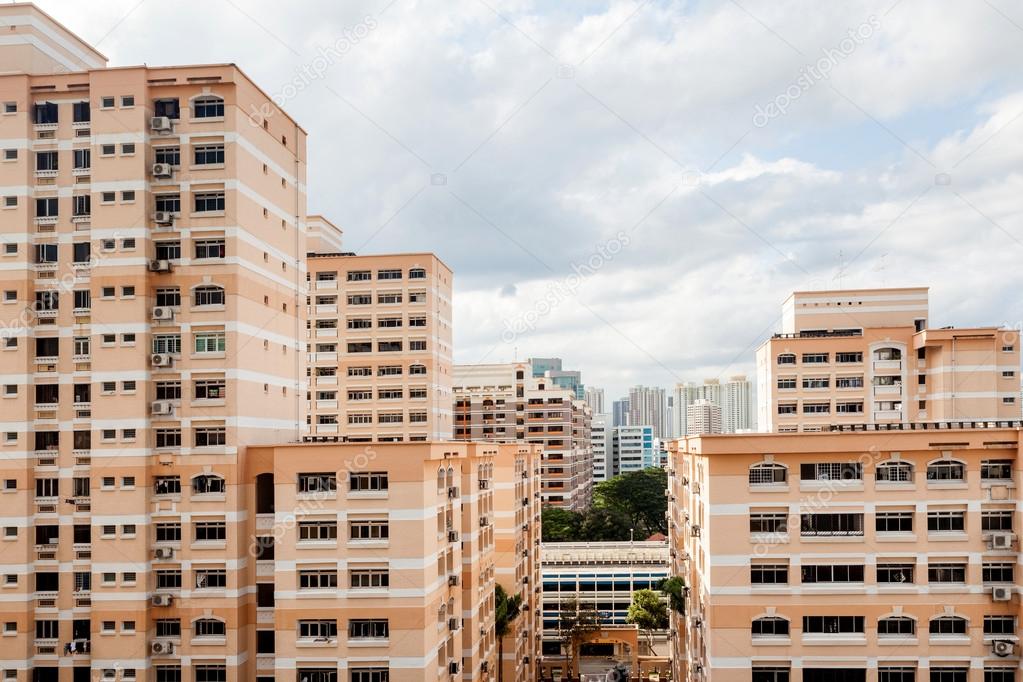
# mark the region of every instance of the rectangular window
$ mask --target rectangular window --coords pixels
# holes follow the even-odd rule
[[[964,584],[966,579],[966,567],[965,563],[950,563],[932,563],[928,565],[928,582],[938,584],[943,583]]]
[[[860,583],[864,581],[864,567],[860,565],[827,565],[801,565],[801,582],[806,583]]]
[[[965,511],[949,510],[941,511],[929,511],[927,516],[928,532],[965,532]]]
[[[193,524],[194,540],[198,542],[209,541],[226,541],[226,523],[223,521],[198,521]]]
[[[195,585],[196,589],[221,589],[226,588],[226,570],[222,569],[207,569],[196,569],[195,574]]]
[[[852,480],[862,480],[862,463],[825,462],[823,463],[803,463],[800,467],[800,478],[805,481],[810,480],[824,481],[837,480],[847,481]]]
[[[349,489],[354,492],[365,491],[384,491],[388,489],[388,474],[385,472],[380,472],[358,473],[352,472],[349,477]]]
[[[349,536],[351,540],[385,540],[389,538],[389,526],[387,520],[350,520],[349,525],[350,534]]]
[[[226,431],[225,427],[202,427],[194,429],[194,447],[217,446],[222,446],[226,444]]]
[[[803,632],[813,634],[860,634],[864,632],[864,616],[803,616]]]
[[[863,536],[863,513],[814,513],[801,515],[801,535],[806,536]]]
[[[195,256],[196,259],[223,259],[226,255],[226,243],[224,239],[204,239],[202,240],[196,240],[194,244]]]
[[[761,584],[770,585],[788,584],[788,564],[784,563],[755,563],[751,565],[751,583],[755,585]]]
[[[880,533],[893,532],[913,532],[913,512],[909,511],[894,511],[886,512],[878,511],[875,515],[875,530]]]
[[[981,476],[982,480],[1012,480],[1012,460],[984,460],[981,464]]]
[[[336,620],[298,620],[298,636],[305,639],[332,640],[337,638],[337,624]]]
[[[155,202],[155,211],[162,212],[180,213],[181,207],[180,194],[174,193],[172,194],[156,194],[154,198]]]
[[[224,144],[213,144],[209,145],[202,145],[194,147],[194,161],[195,165],[221,165],[225,163],[224,158],[225,149]]]
[[[299,534],[298,536],[300,541],[328,541],[337,539],[337,521],[300,521],[298,525]]]
[[[225,192],[204,192],[202,193],[196,193],[194,197],[194,208],[195,212],[221,212],[225,210]]]
[[[180,148],[177,146],[162,146],[160,147],[154,147],[154,162],[176,166],[180,166]],[[156,209],[159,210],[166,210],[164,209]]]
[[[387,639],[389,636],[389,621],[385,619],[353,619],[349,621],[348,637],[351,639]]]
[[[194,351],[197,354],[212,353],[221,353],[226,352],[226,332],[203,332],[194,334]]]
[[[1011,562],[984,562],[982,565],[982,580],[984,584],[999,583],[1014,583],[1014,564]]]
[[[308,569],[299,571],[299,589],[336,589],[338,584],[336,571],[323,569]]]
[[[879,563],[877,566],[877,582],[885,584],[913,584],[915,565],[911,563]]]
[[[385,588],[389,587],[389,574],[387,569],[349,569],[350,587],[354,589]]]

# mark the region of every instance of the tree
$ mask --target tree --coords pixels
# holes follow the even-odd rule
[[[574,666],[576,659],[576,652],[588,633],[599,629],[599,615],[594,609],[580,604],[576,598],[570,598],[561,603],[558,622],[558,629],[561,636],[562,644],[566,647],[568,656],[567,677],[571,679],[574,673]]]
[[[628,609],[626,622],[637,625],[641,631],[646,634],[648,646],[651,654],[655,654],[653,644],[653,636],[655,631],[668,629],[669,621],[667,608],[661,597],[657,592],[647,589],[643,589],[634,592],[632,602]]]
[[[684,578],[680,576],[673,576],[662,581],[660,588],[661,592],[669,597],[669,607],[678,614],[684,616],[685,614],[685,596],[686,586]]]
[[[630,525],[629,518],[618,510],[600,507],[595,507],[587,510],[583,516],[579,534],[579,540],[587,542],[615,541],[628,539],[630,535]]]
[[[630,472],[599,483],[594,490],[594,507],[617,510],[629,519],[630,527],[635,529],[637,535],[644,537],[657,533],[667,533],[667,524],[665,516],[667,509],[667,474],[662,468],[650,468],[639,471]]]
[[[519,615],[521,611],[522,598],[520,594],[509,596],[501,585],[497,584],[495,588],[495,628],[498,644],[497,681],[501,682],[503,675],[503,651],[504,637],[508,634],[511,624]]]
[[[553,507],[546,507],[542,510],[541,525],[542,542],[570,542],[579,540],[582,523],[582,515],[574,511]]]

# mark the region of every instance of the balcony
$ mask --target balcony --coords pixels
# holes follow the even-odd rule
[[[271,607],[257,607],[257,615],[256,620],[257,624],[275,624],[274,614],[275,609]]]
[[[315,306],[315,313],[319,315],[320,314],[336,314],[338,311],[338,306],[335,304],[319,304]]]
[[[91,549],[91,543],[73,543],[74,560],[79,561],[86,561],[91,560],[92,556]]]
[[[59,170],[55,169],[49,169],[41,170],[37,169],[34,172],[36,178],[54,178],[58,177]]]
[[[337,290],[338,286],[337,280],[329,280],[321,281],[319,280],[315,282],[315,290]]]
[[[56,656],[58,652],[58,639],[35,639],[34,644],[36,656]]]
[[[54,591],[40,591],[35,593],[35,604],[37,609],[57,609],[58,592]]]
[[[874,371],[901,371],[902,367],[902,362],[899,360],[876,360],[872,362]]]
[[[275,668],[275,654],[256,654],[256,671],[268,671],[273,672]]]
[[[266,513],[262,514],[257,514],[256,519],[256,531],[268,531],[273,530],[275,522],[275,515],[272,513]]]
[[[338,433],[338,424],[315,424],[315,430],[316,434],[334,434]]]
[[[874,395],[902,395],[902,384],[895,384],[893,385],[874,385]]]
[[[897,420],[902,420],[902,412],[899,410],[876,410],[873,414],[874,421]]]
[[[338,400],[316,400],[316,405],[317,409],[334,409],[338,408]]]
[[[275,562],[272,560],[256,560],[256,577],[273,577],[275,570]]]
[[[317,376],[315,381],[316,385],[325,386],[335,386],[338,384],[336,375],[332,375],[328,376]]]
[[[39,544],[35,545],[36,559],[40,561],[56,561],[58,546],[56,543],[50,543],[46,544]]]
[[[338,352],[315,352],[310,354],[312,362],[323,363],[336,363],[338,360]]]

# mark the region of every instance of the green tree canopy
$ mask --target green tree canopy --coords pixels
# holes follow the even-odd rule
[[[582,514],[574,511],[553,507],[547,507],[542,510],[542,541],[547,542],[569,542],[579,540],[583,518]]]
[[[680,576],[673,576],[663,580],[660,586],[661,592],[667,595],[669,599],[669,605],[672,610],[681,615],[685,615],[685,596],[686,584],[684,579]]]
[[[667,475],[663,469],[651,468],[640,471],[630,472],[600,483],[596,486],[592,506],[582,513],[553,507],[546,507],[542,513],[542,538],[544,542],[573,542],[625,541],[633,538],[642,540],[656,533],[667,533],[667,522],[665,516],[667,509]]]
[[[634,592],[632,601],[627,612],[626,622],[637,625],[641,631],[646,634],[648,645],[653,654],[653,635],[655,631],[668,629],[669,623],[669,618],[666,604],[657,592],[647,589],[643,589]]]

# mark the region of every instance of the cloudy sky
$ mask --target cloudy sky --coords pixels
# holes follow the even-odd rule
[[[557,354],[614,398],[636,383],[664,385],[751,371],[754,347],[777,326],[780,303],[791,290],[888,285],[930,285],[932,325],[1009,324],[1023,321],[1023,68],[1023,7],[1009,0],[683,1],[663,0],[399,0],[270,2],[242,0],[102,0],[41,0],[42,7],[105,52],[113,65],[236,62],[309,131],[309,207],[343,226],[347,247],[361,253],[426,250],[436,253],[456,271],[455,361],[469,364]]]

